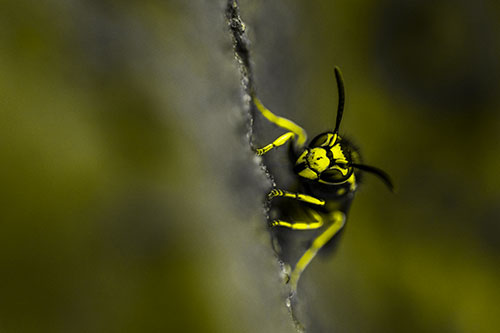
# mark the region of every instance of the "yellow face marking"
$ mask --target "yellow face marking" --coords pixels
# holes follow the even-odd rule
[[[296,166],[297,165],[301,163],[305,163],[306,161],[306,157],[309,151],[307,148],[299,157],[296,162]]]
[[[334,145],[337,139],[338,135],[337,134],[333,134],[329,133],[327,135],[327,140],[320,146],[330,146],[330,147]]]
[[[334,166],[329,169],[333,169],[337,170],[342,173],[343,176],[346,176],[348,172],[348,169],[346,168],[342,168],[337,165]]]
[[[318,172],[321,172],[327,169],[330,163],[330,161],[328,157],[327,158],[326,150],[325,150],[321,148],[313,148],[309,153],[307,157],[307,162],[310,167]]]
[[[345,161],[345,163],[347,163],[347,159],[342,150],[340,144],[336,144],[330,149],[333,155],[333,159],[337,162]]]
[[[333,146],[336,143],[338,136],[337,134],[333,134],[332,137],[329,142],[329,146]]]
[[[304,178],[310,179],[313,180],[318,178],[318,176],[315,172],[308,168],[306,168],[298,173],[298,175]]]

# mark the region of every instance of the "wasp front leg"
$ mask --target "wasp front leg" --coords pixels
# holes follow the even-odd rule
[[[311,209],[307,210],[311,217],[311,220],[307,221],[299,221],[291,222],[280,220],[274,220],[270,223],[272,227],[284,227],[289,228],[295,230],[312,230],[317,229],[322,227],[324,223],[323,217],[318,213]]]
[[[305,130],[301,127],[292,121],[283,117],[277,116],[264,106],[261,102],[256,96],[252,96],[253,101],[255,105],[261,114],[270,122],[274,124],[291,132],[297,136],[296,142],[299,147],[303,147],[307,139],[307,134]]]
[[[345,224],[346,217],[344,213],[340,211],[336,211],[331,213],[329,217],[331,219],[332,223],[325,231],[315,238],[312,244],[306,252],[304,253],[295,266],[290,278],[290,283],[293,295],[295,294],[297,287],[298,281],[302,273],[313,259],[321,248],[326,244],[342,229]]]
[[[306,194],[298,193],[294,193],[283,190],[278,189],[274,189],[268,194],[267,198],[270,200],[276,197],[281,197],[293,199],[304,202],[320,206],[324,206],[325,205],[325,201]]]
[[[276,147],[278,147],[284,144],[295,137],[295,135],[293,132],[289,132],[282,135],[272,142],[272,143],[265,146],[261,148],[256,149],[256,154],[260,156],[263,155],[272,149]]]

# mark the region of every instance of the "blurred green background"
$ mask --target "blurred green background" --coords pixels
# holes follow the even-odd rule
[[[18,1],[0,1],[0,182],[2,186],[0,248],[0,332],[293,332],[284,304],[285,288],[280,284],[279,268],[271,249],[261,202],[268,185],[248,147],[238,73],[224,19],[225,1]],[[258,92],[267,107],[302,124],[312,136],[333,126],[337,98],[332,66],[341,66],[346,83],[347,101],[342,130],[361,147],[366,163],[388,170],[400,189],[395,196],[368,175],[351,209],[346,231],[336,254],[315,260],[302,277],[299,293],[304,324],[313,332],[496,332],[500,324],[500,175],[499,57],[500,35],[500,4],[494,1],[286,1],[240,0],[242,15],[248,26]],[[256,129],[255,143],[264,144],[281,132],[271,126]]]

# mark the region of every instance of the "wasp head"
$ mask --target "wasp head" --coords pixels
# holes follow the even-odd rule
[[[388,174],[378,168],[359,163],[359,153],[351,152],[350,147],[338,134],[344,110],[345,96],[343,79],[339,68],[335,67],[334,71],[336,76],[339,98],[336,119],[335,130],[319,134],[313,139],[307,148],[305,148],[296,161],[294,167],[294,172],[302,178],[327,184],[336,185],[347,183],[351,183],[351,188],[355,190],[355,181],[354,168],[360,171],[368,172],[378,176],[393,192],[394,186]]]
[[[335,132],[325,132],[314,138],[306,149],[302,153],[297,160],[294,167],[294,172],[301,177],[306,179],[319,181],[320,183],[333,184],[341,184],[347,182],[353,173],[353,169],[351,165],[351,153],[349,148]]]

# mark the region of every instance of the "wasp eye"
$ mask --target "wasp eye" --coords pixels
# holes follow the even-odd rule
[[[339,182],[344,180],[345,176],[338,170],[334,169],[330,169],[321,173],[320,178],[322,180],[326,182],[335,183]]]
[[[348,180],[351,175],[352,175],[353,170],[351,167],[351,170],[347,171],[344,174],[341,170],[335,169],[329,169],[322,172],[320,176],[320,179],[325,182],[330,183],[342,183]]]

